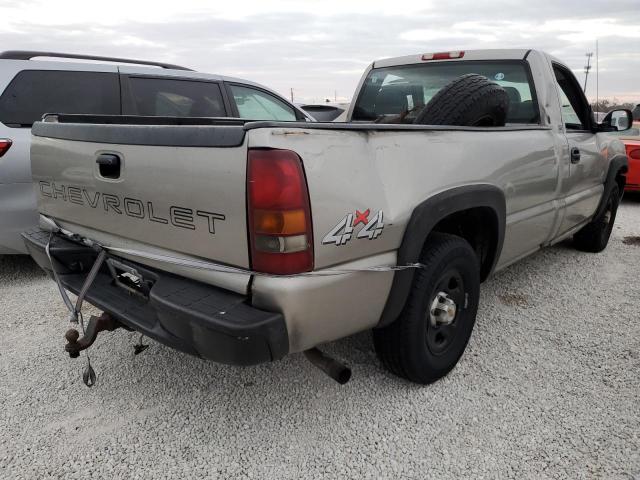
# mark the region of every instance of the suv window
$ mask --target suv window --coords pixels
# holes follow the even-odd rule
[[[24,70],[16,75],[0,97],[0,121],[5,124],[29,127],[46,113],[64,113],[75,114],[79,113],[120,115],[120,92],[118,76],[114,73],[66,71]]]
[[[577,130],[586,130],[590,124],[589,118],[590,114],[590,108],[579,85],[570,71],[559,65],[554,65],[553,68],[559,91],[561,106],[562,118],[566,129]]]
[[[353,119],[363,121],[375,121],[381,123],[412,123],[419,112],[445,85],[460,76],[471,73],[480,74],[503,87],[509,96],[510,104],[506,122],[512,124],[539,124],[539,111],[532,82],[528,70],[523,62],[456,61],[387,67],[374,69],[368,74],[354,108]]]
[[[135,111],[130,113],[146,116],[213,117],[223,117],[227,116],[224,105],[219,84],[214,82],[141,77],[130,77],[129,82],[133,99]]]
[[[254,120],[296,121],[296,114],[292,107],[276,97],[260,90],[244,86],[230,84],[230,88],[239,113],[240,118]]]

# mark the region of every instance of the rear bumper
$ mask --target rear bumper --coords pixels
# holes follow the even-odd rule
[[[108,269],[104,264],[85,298],[88,302],[110,314],[125,325],[177,350],[218,362],[237,365],[251,365],[279,359],[288,353],[289,344],[287,328],[282,314],[269,312],[250,306],[245,296],[164,272],[118,258],[119,262],[135,268],[145,279],[153,283],[146,298],[116,286]],[[57,273],[63,285],[76,295],[80,290],[97,254],[93,249],[54,235],[50,249]],[[22,234],[29,253],[40,266],[51,275],[52,268],[44,249],[50,234],[36,227]]]
[[[27,253],[24,243],[20,235],[24,231],[38,225],[38,214],[36,208],[36,198],[33,185],[30,181],[29,183],[22,183],[0,184],[0,254],[23,254]]]

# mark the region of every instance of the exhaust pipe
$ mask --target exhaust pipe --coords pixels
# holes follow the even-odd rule
[[[342,385],[347,383],[351,377],[351,369],[337,360],[328,356],[317,348],[313,348],[303,351],[304,355],[311,363],[337,382]]]

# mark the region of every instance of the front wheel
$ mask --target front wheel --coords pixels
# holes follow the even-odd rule
[[[417,383],[429,384],[446,375],[455,366],[465,349],[474,326],[479,300],[480,270],[478,258],[471,246],[464,239],[450,234],[432,233],[424,245],[420,261],[425,266],[416,273],[407,302],[399,318],[390,325],[373,331],[374,345],[378,356],[385,367],[393,373]]]
[[[582,251],[597,253],[603,251],[607,246],[614,224],[620,200],[620,191],[616,184],[609,193],[604,210],[588,224],[575,234],[573,238],[575,247]]]

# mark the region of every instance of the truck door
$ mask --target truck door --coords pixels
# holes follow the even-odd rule
[[[562,159],[565,168],[560,169],[565,174],[561,180],[560,198],[564,203],[564,211],[557,234],[562,235],[577,226],[586,222],[595,211],[603,191],[604,176],[606,172],[606,157],[601,154],[596,135],[592,130],[592,118],[590,108],[579,84],[569,69],[562,65],[554,63],[553,70],[557,84],[562,120],[568,147],[568,156]]]

